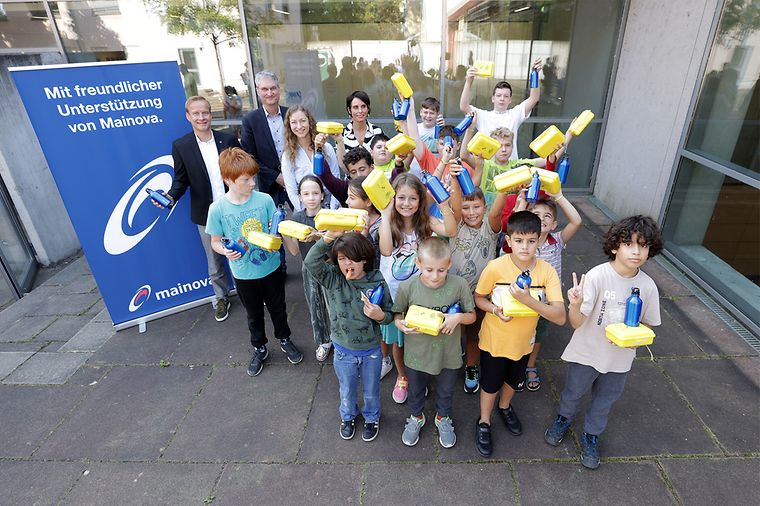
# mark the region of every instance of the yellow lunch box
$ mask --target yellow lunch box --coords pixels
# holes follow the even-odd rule
[[[440,328],[444,320],[443,314],[439,311],[434,310],[416,305],[412,305],[408,308],[405,319],[407,327],[411,327],[422,333],[437,337]]]
[[[386,149],[396,155],[405,156],[415,149],[416,145],[415,141],[407,135],[402,133],[398,133],[386,143]]]
[[[558,193],[561,189],[561,183],[559,175],[555,172],[539,168],[534,169],[538,173],[541,184],[541,188],[545,191],[549,193]]]
[[[344,125],[340,123],[336,122],[317,122],[316,127],[318,133],[322,133],[331,135],[335,135],[342,134],[344,130]]]
[[[246,240],[250,243],[263,249],[274,252],[279,250],[282,245],[282,241],[281,237],[257,231],[253,231],[248,233]]]
[[[502,173],[493,178],[493,182],[495,189],[499,192],[507,192],[515,190],[519,187],[530,183],[532,175],[531,167],[527,165],[523,165]]]
[[[477,73],[475,74],[479,77],[483,77],[488,78],[493,77],[494,71],[494,62],[492,61],[476,60],[473,65],[476,69]]]
[[[362,183],[362,187],[365,191],[370,199],[374,207],[380,210],[385,209],[395,194],[395,192],[384,172],[380,169],[376,168],[368,175]]]
[[[312,232],[314,229],[307,225],[291,220],[283,220],[278,227],[278,231],[280,235],[291,237],[303,242]]]
[[[491,300],[495,304],[502,307],[504,316],[521,317],[531,317],[538,316],[538,313],[524,304],[516,300],[510,293],[508,285],[497,285],[492,292]],[[532,297],[537,300],[540,300],[540,290],[531,288],[530,291]]]
[[[360,210],[344,208],[335,210],[323,209],[319,211],[315,217],[315,226],[318,230],[335,231],[362,231],[368,219],[368,213],[364,210]]]
[[[407,80],[403,74],[399,73],[396,73],[391,76],[391,80],[397,91],[405,98],[409,98],[413,95],[413,91]]]
[[[467,145],[468,151],[474,155],[481,155],[485,159],[491,159],[501,147],[501,143],[498,141],[481,132],[477,132]]]
[[[594,118],[595,117],[594,113],[590,110],[584,110],[580,115],[576,117],[569,127],[569,132],[574,136],[580,135],[583,131]]]
[[[565,139],[563,134],[555,125],[551,125],[535,139],[529,145],[531,149],[541,157],[545,158],[554,152],[557,145],[564,143]]]
[[[622,323],[611,324],[606,326],[605,331],[607,338],[618,346],[627,348],[648,345],[652,344],[655,336],[654,332],[647,326],[640,324],[636,327],[630,327]]]

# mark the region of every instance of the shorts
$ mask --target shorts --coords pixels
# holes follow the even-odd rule
[[[505,357],[494,357],[488,352],[481,349],[480,360],[480,385],[483,391],[490,394],[497,393],[506,382],[513,389],[517,390],[520,384],[524,382],[529,353],[516,361]]]
[[[384,342],[389,345],[396,344],[400,347],[404,347],[404,334],[397,328],[395,324],[392,323],[388,325],[380,325],[381,333],[383,341]]]
[[[547,336],[549,331],[550,325],[549,321],[542,317],[539,317],[535,333],[535,344],[540,344],[543,340],[543,338]]]

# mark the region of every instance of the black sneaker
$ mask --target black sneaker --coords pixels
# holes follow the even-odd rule
[[[583,466],[589,469],[597,469],[600,465],[600,456],[598,446],[598,436],[589,434],[584,432],[581,438],[581,457],[580,459]]]
[[[345,440],[349,440],[353,438],[355,433],[355,420],[341,421],[340,434],[341,438]]]
[[[298,364],[304,359],[302,354],[289,338],[280,341],[280,347],[282,351],[286,354],[288,361],[294,364]]]
[[[220,299],[217,301],[217,305],[215,309],[215,319],[217,322],[221,322],[227,319],[229,315],[229,310],[230,304],[227,299]]]
[[[263,346],[260,348],[254,348],[253,356],[247,369],[247,374],[252,377],[256,376],[261,372],[263,368],[264,362],[269,356],[267,346]]]
[[[552,446],[557,446],[561,443],[567,432],[572,422],[563,416],[561,415],[557,415],[556,419],[550,427],[546,429],[544,436],[545,441]]]
[[[476,420],[476,447],[479,453],[485,457],[489,457],[492,453],[492,448],[493,448],[491,436],[491,425],[484,423],[479,423]]]
[[[516,436],[520,435],[522,431],[522,426],[512,406],[510,405],[505,409],[497,407],[497,411],[499,415],[504,423],[508,431],[512,434]]]
[[[372,441],[377,437],[379,430],[379,422],[365,422],[363,431],[362,436],[362,440],[366,442]]]

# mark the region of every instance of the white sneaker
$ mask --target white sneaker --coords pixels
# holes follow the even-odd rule
[[[332,344],[330,342],[319,345],[316,350],[316,359],[320,362],[324,362],[328,358]]]
[[[381,373],[381,379],[387,375],[393,368],[393,363],[390,355],[386,357],[385,356],[382,360]]]

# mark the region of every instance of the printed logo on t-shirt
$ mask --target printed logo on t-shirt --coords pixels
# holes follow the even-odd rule
[[[603,298],[601,303],[599,315],[597,322],[598,326],[621,322],[624,321],[625,315],[625,301],[618,301],[614,290],[605,290],[603,294]]]
[[[246,239],[250,232],[262,232],[262,222],[256,218],[250,217],[245,219],[240,227],[241,233]],[[248,252],[250,261],[255,265],[261,265],[268,259],[268,255],[266,251],[261,248],[252,245]]]
[[[393,276],[396,280],[403,281],[410,278],[417,270],[414,260],[416,253],[416,241],[410,242],[406,242],[393,254],[393,262],[391,272]]]

